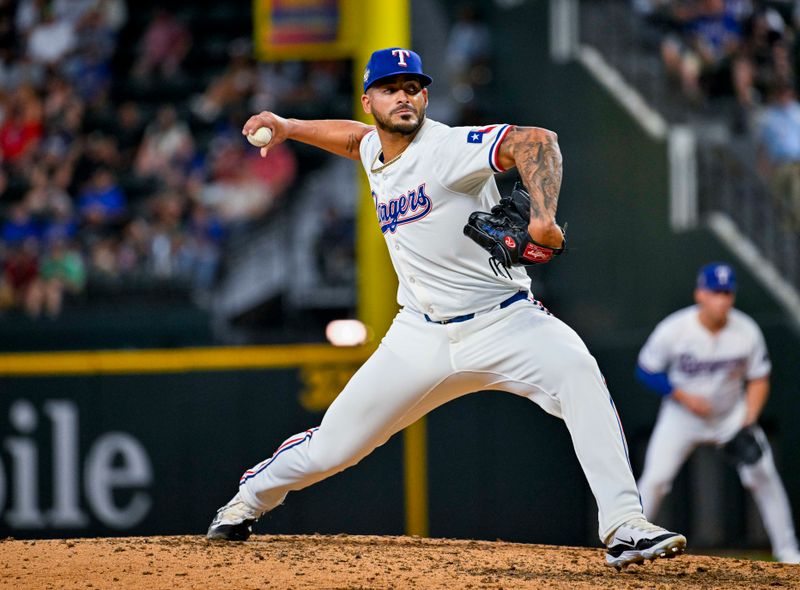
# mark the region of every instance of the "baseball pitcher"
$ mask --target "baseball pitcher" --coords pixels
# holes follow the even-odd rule
[[[575,332],[551,314],[530,294],[530,279],[522,266],[550,261],[564,249],[564,233],[555,220],[562,175],[562,158],[555,134],[544,129],[501,124],[475,128],[451,127],[426,118],[430,77],[423,72],[420,56],[406,48],[387,48],[373,53],[364,73],[363,109],[374,118],[375,126],[345,120],[321,121],[286,119],[268,111],[252,116],[242,128],[247,136],[266,126],[272,139],[260,152],[290,138],[361,162],[369,179],[376,216],[399,280],[398,301],[401,308],[376,351],[355,374],[324,415],[320,426],[289,437],[271,457],[243,473],[237,494],[219,510],[207,533],[210,539],[243,540],[250,536],[252,523],[282,503],[289,492],[301,489],[354,465],[395,434],[440,405],[476,390],[499,390],[525,397],[564,421],[572,437],[576,454],[599,507],[599,536],[608,547],[606,564],[619,568],[659,557],[671,557],[684,551],[686,538],[645,521],[617,412],[594,358]],[[516,167],[524,184],[502,200],[493,175]]]

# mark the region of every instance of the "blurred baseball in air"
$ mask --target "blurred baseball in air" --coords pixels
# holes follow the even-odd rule
[[[330,322],[326,328],[326,337],[331,344],[335,346],[357,346],[362,344],[366,341],[368,334],[366,326],[358,320],[350,319],[348,320],[335,320]]]
[[[271,141],[272,137],[272,132],[269,128],[265,127],[259,127],[256,131],[246,136],[249,143],[257,147],[263,147],[267,145]]]

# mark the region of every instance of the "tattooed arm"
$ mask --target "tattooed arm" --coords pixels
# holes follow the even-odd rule
[[[360,160],[359,147],[361,139],[375,127],[357,121],[347,120],[310,120],[286,119],[268,111],[264,111],[249,118],[243,127],[242,134],[246,135],[253,132],[260,127],[267,127],[272,130],[273,136],[268,146],[260,148],[261,156],[266,156],[270,148],[289,139],[312,145],[341,156],[356,160]]]
[[[555,219],[562,177],[562,158],[556,134],[549,130],[533,127],[514,127],[508,134],[499,148],[499,163],[506,169],[516,167],[531,197],[529,233],[535,241],[548,246],[561,247],[563,234]]]

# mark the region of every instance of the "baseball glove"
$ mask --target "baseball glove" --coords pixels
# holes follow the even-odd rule
[[[745,465],[751,465],[757,462],[763,454],[763,450],[752,427],[744,427],[730,440],[720,448],[725,459],[734,466]]]
[[[471,213],[463,230],[464,234],[490,253],[492,257],[505,267],[534,265],[549,262],[553,257],[565,252],[566,241],[563,236],[561,247],[555,248],[541,244],[532,239],[528,232],[528,227],[530,220],[530,195],[517,183],[510,196],[502,197],[498,205],[492,207],[491,212],[477,211]]]

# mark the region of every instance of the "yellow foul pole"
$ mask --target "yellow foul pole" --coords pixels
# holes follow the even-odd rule
[[[374,205],[366,176],[359,170],[359,196],[357,218],[358,300],[358,317],[371,328],[377,339],[383,336],[397,311],[396,296],[397,283],[382,235],[377,224]],[[360,99],[363,92],[363,72],[372,52],[378,49],[395,46],[410,47],[410,0],[382,0],[359,3],[359,33],[353,60],[355,92],[355,117],[371,125],[372,119],[363,112]],[[404,483],[406,518],[406,533],[410,535],[428,536],[427,456],[425,422],[424,418],[404,430]]]

